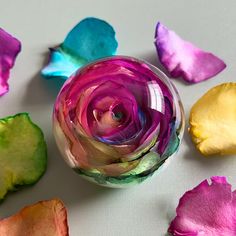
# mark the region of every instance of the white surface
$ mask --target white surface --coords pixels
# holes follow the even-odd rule
[[[10,85],[10,92],[0,99],[0,117],[2,117],[24,111],[29,112],[32,118],[44,131],[48,145],[48,168],[46,173],[38,183],[33,186],[7,196],[6,200],[0,205],[0,216],[5,217],[14,213],[24,206],[40,200],[58,197],[64,201],[68,209],[70,236],[157,236],[165,235],[169,222],[175,214],[175,209],[179,199],[185,191],[197,185],[200,181],[213,175],[226,175],[231,183],[236,187],[236,157],[213,158],[205,159],[196,152],[186,132],[179,152],[169,166],[161,173],[143,184],[130,189],[117,190],[103,188],[89,183],[80,178],[77,174],[70,170],[60,156],[55,144],[51,130],[51,111],[59,87],[56,81],[46,81],[40,77],[39,72],[45,62],[47,48],[61,42],[69,30],[84,17],[91,16],[99,17],[106,20],[112,24],[116,30],[119,44],[118,53],[125,55],[135,56],[156,64],[156,54],[153,42],[153,38],[156,22],[159,20],[182,36],[199,46],[214,53],[224,59],[228,67],[224,72],[209,81],[194,85],[187,85],[179,81],[174,82],[182,98],[185,109],[187,120],[190,108],[197,99],[211,87],[225,81],[235,81],[236,75],[236,44],[235,40],[236,32],[236,0],[223,1],[217,0],[190,0],[186,1],[182,0],[149,1],[107,0],[96,1],[88,0],[20,0],[0,0],[0,26],[22,40],[23,50],[17,59],[17,63],[11,72]]]

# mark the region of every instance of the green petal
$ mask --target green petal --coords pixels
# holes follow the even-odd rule
[[[0,119],[0,200],[4,198],[8,191],[14,191],[19,186],[28,185],[33,184],[38,181],[41,176],[45,172],[47,163],[47,149],[43,134],[40,128],[33,123],[27,113],[22,113]]]

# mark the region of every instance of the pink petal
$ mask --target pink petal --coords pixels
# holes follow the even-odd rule
[[[9,77],[10,70],[14,65],[15,60],[17,56],[21,49],[21,45],[20,41],[15,38],[2,29],[0,27],[0,96],[1,96],[8,92],[9,88],[9,86],[7,82]]]
[[[231,236],[236,235],[236,191],[232,192],[231,189],[231,185],[227,182],[225,177],[216,176],[211,178],[212,183],[210,184],[205,180],[192,190],[186,192],[180,200],[177,209],[176,208],[177,215],[170,225],[168,232],[175,236],[181,236],[185,235],[192,236],[196,236],[200,235],[205,236]]]
[[[221,59],[209,52],[204,51],[198,48],[189,42],[185,41],[179,37],[176,33],[170,30],[163,25],[159,21],[156,27],[155,38],[155,43],[158,55],[160,60],[163,65],[168,71],[172,77],[183,77],[183,79],[190,83],[197,83],[208,79],[214,76],[223,70],[227,66]]]

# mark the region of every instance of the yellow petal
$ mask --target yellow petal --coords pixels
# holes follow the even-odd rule
[[[0,221],[0,235],[3,236],[68,236],[67,215],[66,210],[63,204],[59,199],[55,199],[48,201],[42,201],[30,206],[25,207],[21,211],[14,215],[4,219]]]
[[[196,102],[193,106],[190,113],[190,126],[189,131],[193,141],[196,145],[197,149],[204,155],[208,155],[219,154],[223,155],[232,154],[236,154],[236,83],[225,83],[215,87],[211,89]]]

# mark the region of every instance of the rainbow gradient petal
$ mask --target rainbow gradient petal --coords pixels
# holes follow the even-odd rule
[[[77,24],[68,34],[65,39],[64,42],[57,47],[50,49],[50,56],[48,65],[41,71],[43,76],[46,78],[61,77],[59,78],[67,79],[71,75],[79,68],[84,65],[94,60],[105,57],[115,55],[118,44],[115,37],[115,32],[112,26],[106,22],[106,21],[91,17],[84,19]]]

